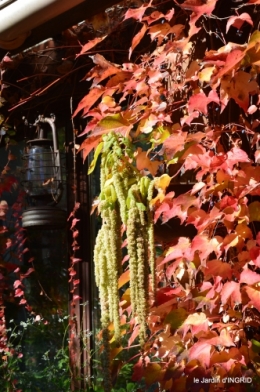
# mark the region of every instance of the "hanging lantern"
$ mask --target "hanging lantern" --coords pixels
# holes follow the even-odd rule
[[[62,184],[60,151],[58,149],[57,136],[55,124],[55,116],[48,118],[39,116],[35,124],[37,126],[38,138],[28,141],[26,145],[24,157],[24,175],[23,186],[28,196],[30,207],[23,213],[22,220],[22,225],[26,228],[31,227],[58,228],[64,226],[66,219],[66,212],[56,207],[62,195]],[[45,137],[46,129],[44,129],[45,123],[50,126],[52,133],[52,140]]]

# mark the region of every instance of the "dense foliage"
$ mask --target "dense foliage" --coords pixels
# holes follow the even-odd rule
[[[133,378],[135,382],[144,380],[147,390],[160,391],[244,391],[259,388],[260,343],[259,338],[260,307],[259,274],[260,261],[259,213],[260,209],[259,126],[259,66],[260,62],[258,21],[259,1],[235,2],[187,0],[180,3],[173,1],[151,3],[127,10],[124,21],[133,20],[137,23],[137,31],[132,40],[128,63],[114,64],[98,53],[92,56],[94,66],[84,79],[93,82],[89,92],[80,102],[74,115],[82,112],[89,122],[82,134],[87,136],[80,147],[85,157],[95,148],[94,167],[100,153],[102,158],[110,153],[117,159],[110,161],[102,178],[102,192],[95,204],[99,206],[104,225],[97,238],[97,251],[103,254],[103,264],[96,259],[96,278],[99,285],[103,315],[110,311],[110,326],[103,322],[105,341],[109,329],[110,363],[113,378],[123,364],[125,352],[135,347]],[[141,343],[138,339],[143,323],[136,309],[133,275],[139,283],[143,268],[138,269],[144,255],[148,259],[151,249],[137,255],[142,227],[135,234],[135,257],[130,253],[133,248],[130,219],[134,216],[128,210],[133,200],[137,227],[141,223],[140,212],[153,216],[156,242],[156,272],[155,299],[151,294],[145,314],[146,339],[141,332]],[[115,175],[124,183],[127,167],[131,167],[132,184],[138,184],[144,177],[154,181],[154,194],[144,202],[141,195],[122,187],[120,196]],[[121,272],[118,266],[118,248],[113,243],[100,250],[100,239],[110,218],[111,236],[121,220],[123,249]],[[100,37],[82,47],[81,55],[85,54],[107,37]],[[107,136],[116,134],[120,152],[116,155],[113,143],[108,146]],[[122,152],[128,145],[122,138],[127,138],[134,153]],[[118,342],[118,313],[120,317],[121,346]],[[111,202],[105,212],[102,207],[104,199]],[[165,227],[171,231],[166,240],[162,234]],[[109,254],[109,269],[104,265]],[[114,288],[119,277],[119,291]],[[112,386],[104,384],[107,392]],[[153,286],[150,279],[149,292]],[[128,250],[124,247],[128,240]]]

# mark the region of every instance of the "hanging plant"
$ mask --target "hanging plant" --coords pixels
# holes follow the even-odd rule
[[[151,276],[151,285],[154,293],[155,279],[155,270],[154,266],[155,260],[153,224],[150,204],[153,194],[153,182],[148,176],[142,176],[136,168],[132,145],[128,138],[113,133],[104,136],[97,150],[90,171],[94,169],[97,157],[101,152],[101,192],[99,198],[98,211],[102,219],[102,226],[97,236],[94,254],[95,273],[96,283],[99,289],[101,308],[101,323],[104,331],[112,321],[114,327],[114,337],[116,341],[120,341],[120,324],[118,279],[122,272],[122,244],[125,239],[127,243],[128,265],[130,276],[130,291],[132,314],[136,315],[140,328],[139,338],[142,346],[145,342],[146,334],[146,322],[148,311],[149,295],[149,272]]]

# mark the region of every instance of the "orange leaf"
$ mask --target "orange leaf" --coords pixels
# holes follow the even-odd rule
[[[83,159],[85,162],[85,160],[89,154],[92,150],[93,149],[99,144],[101,137],[102,136],[98,135],[96,136],[91,136],[85,139],[81,145],[78,151],[83,151]]]
[[[79,103],[73,115],[74,118],[80,111],[84,109],[84,113],[85,115],[88,111],[101,96],[104,92],[104,87],[95,87],[90,90],[90,91]]]
[[[141,170],[146,169],[154,176],[156,175],[158,168],[161,163],[161,161],[155,160],[152,161],[147,155],[147,152],[145,151],[141,151],[143,150],[139,147],[137,150],[136,154],[135,152],[136,163],[137,169],[141,171]]]
[[[229,278],[227,279],[231,279],[232,277],[232,269],[230,265],[230,264],[222,262],[221,260],[212,260],[208,262],[207,263],[207,267],[205,271],[205,275],[210,275],[214,277],[219,276],[220,276],[224,279]]]
[[[99,43],[103,41],[107,36],[108,35],[106,35],[102,37],[98,37],[92,40],[91,40],[86,44],[82,47],[81,51],[76,57],[80,56],[80,55],[84,54],[88,51],[94,47]]]
[[[254,306],[259,312],[260,310],[260,292],[257,290],[251,287],[245,287],[245,290],[247,294],[251,301],[248,303]]]
[[[118,281],[118,289],[119,289],[123,286],[128,282],[129,282],[130,278],[130,270],[128,270],[124,272],[120,277]]]
[[[129,53],[129,60],[131,56],[133,51],[138,44],[139,44],[147,30],[147,27],[144,23],[141,29],[134,37],[132,41],[131,48],[130,46]]]

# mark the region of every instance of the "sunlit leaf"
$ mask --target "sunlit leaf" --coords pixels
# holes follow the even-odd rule
[[[164,320],[165,325],[166,324],[170,324],[171,328],[172,329],[176,330],[177,329],[182,325],[185,320],[187,316],[187,313],[185,309],[183,308],[178,308],[180,309],[175,309],[168,313]]]

